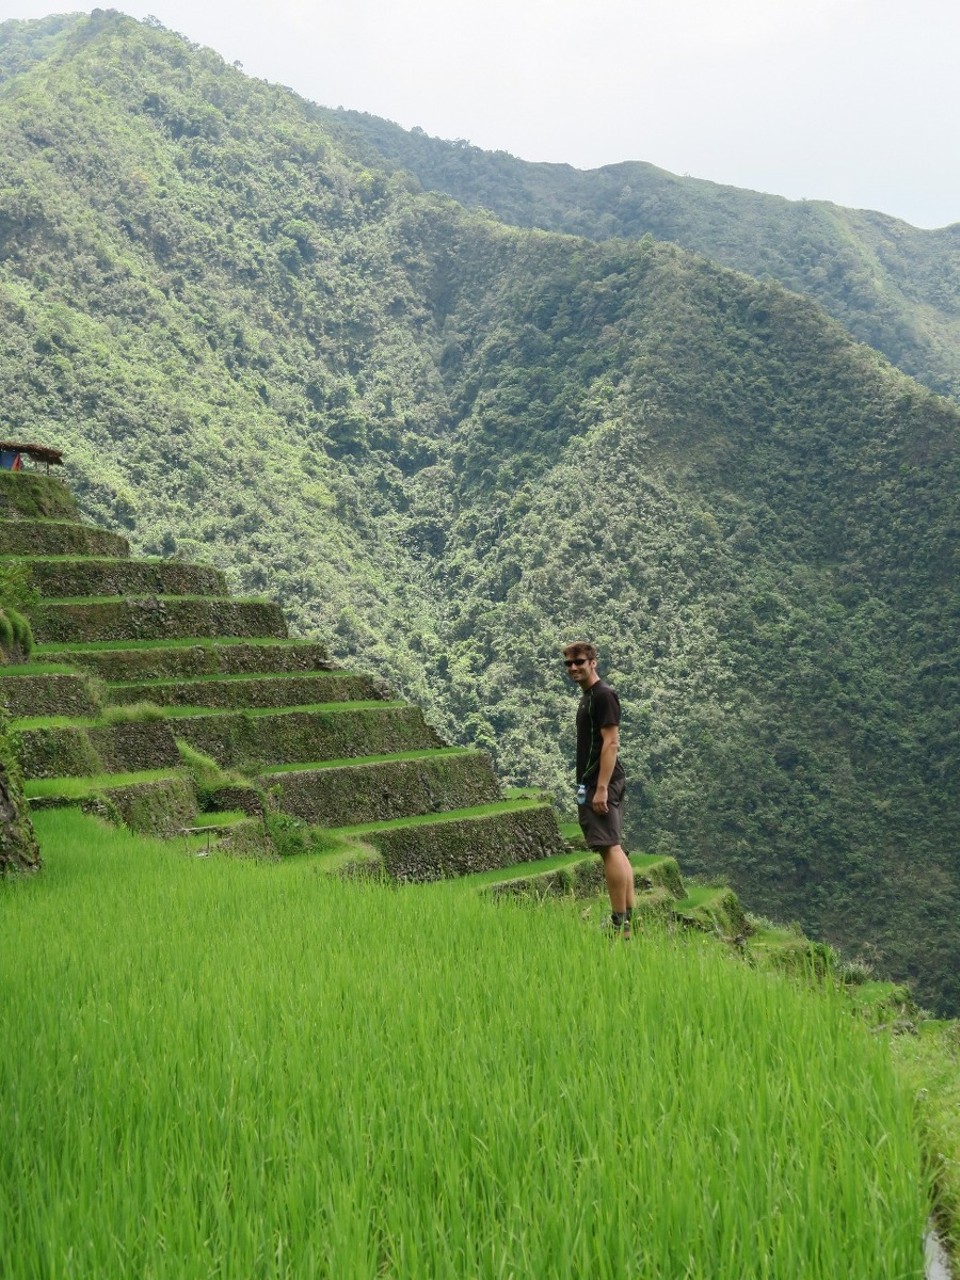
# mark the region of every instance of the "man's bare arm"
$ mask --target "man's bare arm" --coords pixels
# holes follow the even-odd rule
[[[591,805],[596,813],[604,813],[608,812],[607,796],[609,783],[617,762],[619,746],[619,725],[601,726],[601,749],[597,781]]]

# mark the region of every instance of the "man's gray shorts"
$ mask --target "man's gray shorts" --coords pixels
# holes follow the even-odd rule
[[[594,794],[594,787],[588,785],[585,804],[578,806],[577,814],[587,847],[593,850],[600,850],[621,844],[623,839],[622,812],[625,789],[625,778],[611,783],[608,789],[608,812],[604,814],[596,814],[590,805]]]

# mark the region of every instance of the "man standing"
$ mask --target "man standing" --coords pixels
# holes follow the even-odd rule
[[[597,674],[597,650],[589,642],[574,642],[563,649],[566,668],[571,680],[579,686],[582,694],[576,716],[577,740],[576,766],[578,818],[588,848],[600,852],[611,907],[613,927],[626,940],[630,939],[635,898],[633,870],[622,846],[622,808],[626,779],[619,757],[620,702],[616,692]]]

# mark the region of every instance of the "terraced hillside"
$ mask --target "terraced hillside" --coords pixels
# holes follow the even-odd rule
[[[2,668],[0,696],[12,720],[31,806],[81,804],[145,830],[168,835],[201,827],[237,847],[270,845],[271,814],[281,813],[328,833],[328,846],[351,845],[399,879],[433,879],[557,855],[564,845],[551,809],[543,799],[504,800],[485,753],[447,748],[415,707],[396,701],[376,680],[335,668],[321,644],[289,639],[282,611],[268,600],[230,598],[221,572],[208,566],[131,558],[123,536],[82,524],[69,490],[48,476],[6,472],[0,485],[0,558],[23,565],[40,600],[33,619],[36,644],[31,662]]]
[[[551,808],[542,797],[505,800],[486,753],[445,746],[417,708],[394,699],[376,679],[335,668],[321,644],[289,638],[281,608],[266,599],[231,599],[218,569],[172,561],[131,559],[125,538],[81,523],[72,495],[56,479],[34,473],[0,474],[0,560],[23,565],[41,601],[32,618],[36,643],[31,663],[5,666],[0,673],[0,698],[12,719],[31,807],[76,804],[120,819],[134,828],[167,835],[200,828],[238,849],[271,845],[278,813],[304,826],[299,847],[310,847],[309,833],[322,829],[324,846],[356,854],[399,880],[427,880],[553,857],[565,848]]]
[[[486,753],[445,745],[417,708],[394,699],[380,681],[335,667],[321,643],[289,638],[280,607],[266,600],[231,599],[219,570],[175,561],[131,559],[123,536],[82,523],[70,491],[46,475],[0,472],[0,565],[21,565],[41,600],[34,612],[35,647],[31,662],[0,667],[0,700],[11,720],[31,808],[78,806],[155,835],[199,835],[205,847],[276,855],[278,851],[310,850],[331,873],[379,872],[406,882],[468,877],[478,890],[500,896],[604,898],[601,862],[579,844],[577,827],[560,832],[551,806],[541,795],[504,799]],[[640,908],[737,940],[753,929],[730,890],[699,888],[689,897],[673,857],[633,855]],[[792,954],[798,945],[792,937],[777,942]]]

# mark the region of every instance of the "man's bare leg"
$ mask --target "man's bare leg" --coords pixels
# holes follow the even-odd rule
[[[600,850],[606,884],[614,917],[625,921],[628,931],[635,904],[635,890],[633,869],[622,846],[620,844]]]

